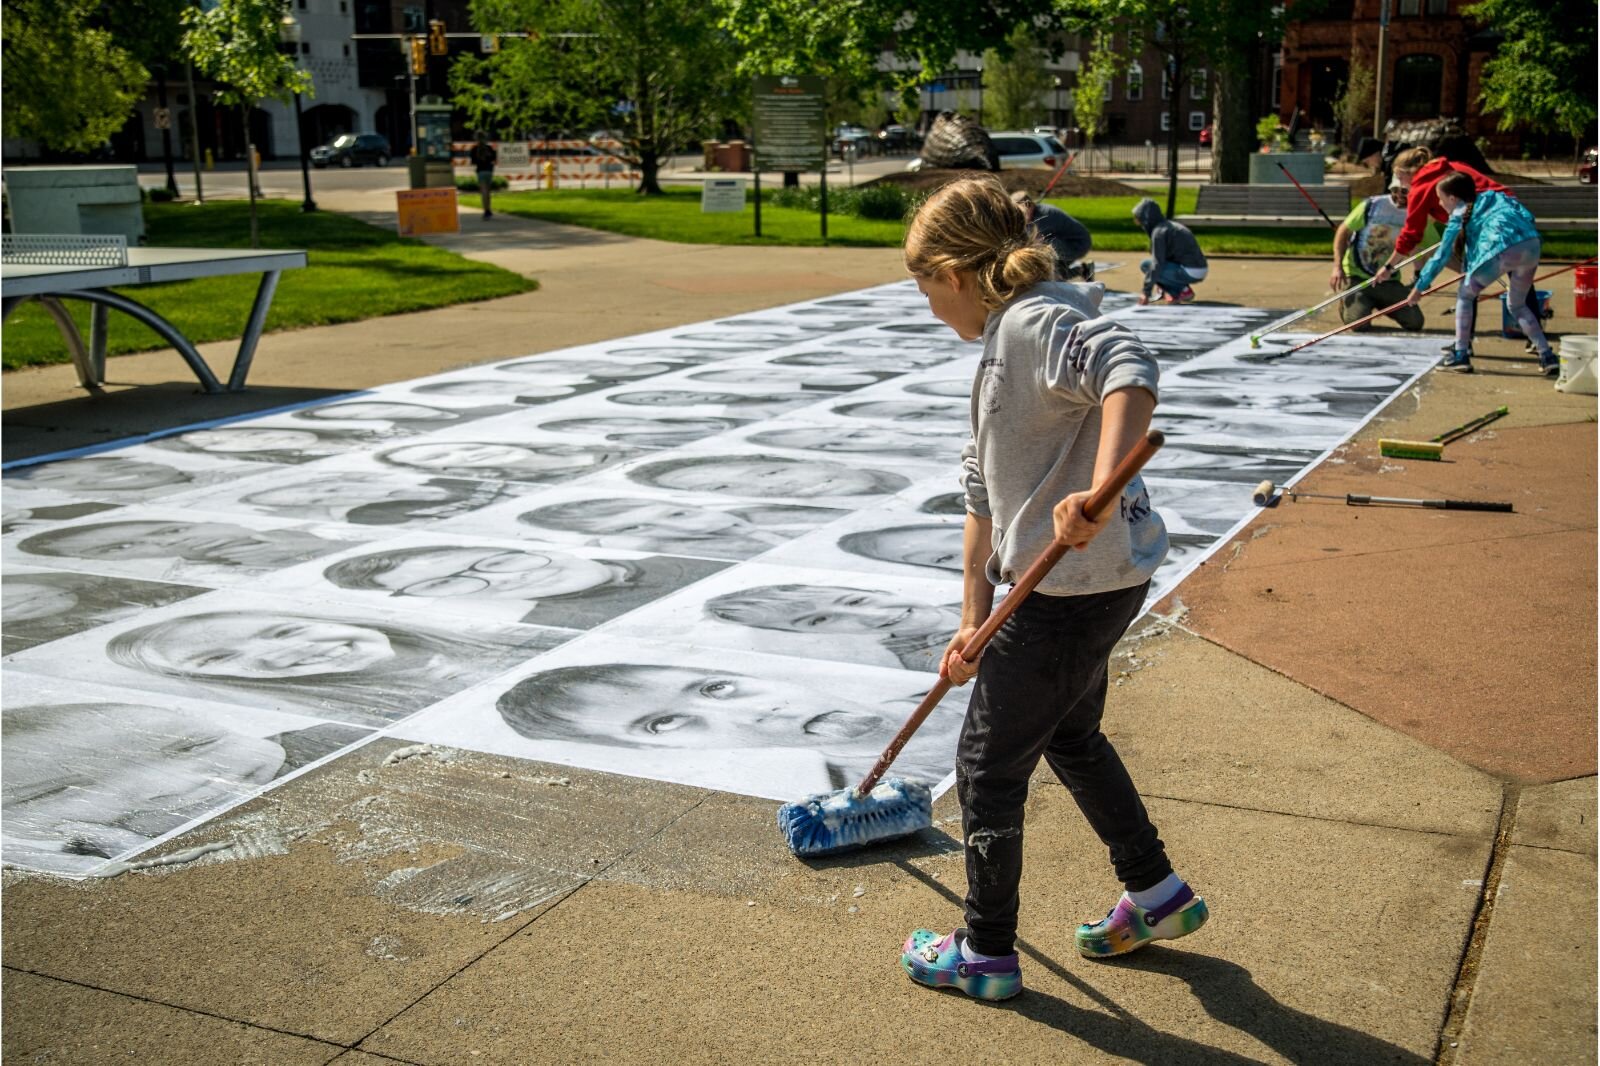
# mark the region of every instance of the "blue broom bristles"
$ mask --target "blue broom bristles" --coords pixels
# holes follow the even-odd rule
[[[891,778],[881,782],[865,796],[859,795],[854,787],[813,795],[801,801],[784,805],[777,811],[777,821],[793,854],[808,858],[835,854],[914,833],[932,825],[932,793],[925,785],[900,778]]]

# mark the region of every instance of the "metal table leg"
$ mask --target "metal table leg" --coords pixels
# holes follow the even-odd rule
[[[108,337],[109,308],[101,304],[91,304],[91,323],[89,353],[89,362],[93,372],[93,384],[104,385]]]
[[[250,367],[280,275],[280,271],[268,271],[263,274],[237,353],[227,386],[229,391],[242,391]]]
[[[96,388],[100,383],[94,372],[88,351],[75,321],[56,295],[44,295],[39,297],[40,304],[53,319],[69,350],[80,385],[86,388]]]
[[[148,326],[175,348],[188,364],[206,393],[220,393],[224,388],[193,345],[171,323],[155,312],[133,300],[109,290],[99,289],[85,289],[55,294],[40,299],[48,307],[51,302],[66,299],[79,299],[91,304],[121,311]],[[76,338],[77,352],[73,355],[76,363],[81,352],[84,365],[89,362],[89,354],[70,318],[63,307],[57,321],[60,326],[63,316],[72,328],[72,337]],[[80,366],[80,379],[84,377],[86,366]],[[74,342],[69,336],[69,346]]]

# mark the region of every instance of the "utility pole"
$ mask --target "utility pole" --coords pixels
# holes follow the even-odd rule
[[[1373,137],[1383,140],[1384,110],[1384,97],[1386,66],[1386,41],[1389,23],[1391,0],[1381,0],[1377,60],[1377,67],[1375,79],[1374,126]]]

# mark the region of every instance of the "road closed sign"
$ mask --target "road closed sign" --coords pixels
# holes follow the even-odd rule
[[[744,211],[746,204],[745,196],[746,178],[727,178],[725,179],[708,179],[703,183],[701,213],[738,212]]]
[[[527,168],[530,164],[530,150],[527,142],[500,142],[497,146],[498,165],[502,167],[515,168]]]
[[[397,191],[398,233],[402,236],[419,236],[429,234],[460,232],[457,205],[457,191],[453,186]]]

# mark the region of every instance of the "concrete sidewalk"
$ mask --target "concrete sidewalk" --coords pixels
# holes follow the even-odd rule
[[[998,1007],[913,987],[896,968],[899,943],[911,928],[958,923],[964,883],[955,795],[940,800],[935,828],[910,842],[807,865],[787,855],[767,801],[461,752],[388,760],[400,743],[375,744],[284,786],[163,849],[233,842],[193,862],[85,884],[6,874],[3,1050],[20,1062],[307,1063],[631,1062],[830,1063],[937,1061],[964,1047],[1019,1063],[1582,1063],[1595,1061],[1595,398],[1558,395],[1511,343],[1480,335],[1478,375],[1429,375],[1302,484],[1309,491],[1513,499],[1515,515],[1349,507],[1309,500],[1266,510],[1121,644],[1106,720],[1181,870],[1210,901],[1214,920],[1193,938],[1104,964],[1078,958],[1071,930],[1109,907],[1118,888],[1068,793],[1044,773],[1032,793],[1022,932],[1027,994]],[[540,291],[485,304],[265,337],[257,366],[264,400],[344,389],[862,287],[901,276],[894,251],[685,248],[535,225],[526,235],[467,225],[458,247],[539,276]],[[6,376],[7,442],[82,439],[191,420],[215,398],[190,397],[174,354],[114,359],[119,388],[100,400],[75,396],[68,367]],[[1206,285],[1207,299],[1266,307],[1302,306],[1322,291],[1322,262],[1218,260]],[[1450,447],[1446,463],[1381,461],[1377,436],[1425,437],[1503,403],[1512,416]],[[510,891],[543,901],[527,910],[504,905]],[[1138,278],[1127,266],[1105,280],[1129,288]]]

